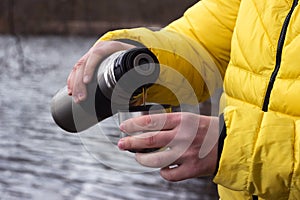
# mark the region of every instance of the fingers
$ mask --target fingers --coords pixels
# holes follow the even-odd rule
[[[83,82],[82,78],[84,70],[84,67],[79,67],[77,70],[74,82],[73,87],[72,95],[75,103],[79,103],[81,101],[85,100],[87,95],[87,91],[84,83]]]
[[[165,113],[163,114],[159,114],[147,115],[139,117],[134,118],[127,120],[120,125],[120,129],[124,132],[129,134],[140,132],[151,131],[146,133],[140,134],[134,136],[123,138],[118,142],[118,147],[122,150],[136,150],[154,148],[158,148],[163,147],[167,145],[173,140],[174,136],[173,132],[167,130],[172,130],[177,124],[176,120],[177,116],[175,113]]]
[[[85,67],[86,62],[89,55],[89,53],[87,53],[83,56],[82,56],[74,66],[71,72],[68,77],[67,81],[68,93],[69,95],[73,95],[73,94],[74,87],[78,86],[74,83],[77,82],[78,84],[79,80],[76,80],[77,76],[78,70]]]
[[[120,125],[120,129],[124,132],[130,135],[135,133],[148,131],[149,132],[129,137],[123,138],[119,141],[118,145],[120,149],[125,150],[131,150],[162,147],[166,146],[171,147],[176,146],[176,151],[184,152],[192,143],[195,137],[195,132],[197,132],[197,126],[190,121],[197,121],[193,118],[188,117],[186,121],[182,119],[185,115],[181,113],[167,113],[163,114],[159,114],[147,115],[130,119],[125,121]],[[177,134],[179,130],[180,133],[181,131],[190,132],[186,134],[185,133]]]
[[[96,69],[99,65],[102,60],[106,57],[109,52],[107,51],[99,51],[101,50],[96,51],[96,49],[92,49],[90,52],[88,59],[87,57],[86,65],[84,69],[82,77],[83,81],[84,84],[88,84],[92,79],[94,73]]]
[[[165,179],[172,182],[184,180],[190,178],[197,177],[199,172],[198,173],[198,168],[194,166],[193,165],[189,166],[189,163],[182,163],[185,162],[179,159],[180,155],[176,154],[177,153],[172,150],[165,150],[165,151],[153,153],[148,153],[144,154],[138,153],[136,155],[136,160],[142,165],[148,167],[157,168],[161,168],[160,173],[161,176]]]
[[[99,42],[88,51],[75,65],[69,76],[67,81],[68,89],[68,93],[74,97],[74,101],[77,103],[86,99],[87,95],[86,89],[86,85],[91,81],[96,69],[101,61],[106,57],[115,52],[132,48],[136,47],[135,46],[115,41],[103,41]]]
[[[162,113],[164,114],[159,114],[145,115],[140,117],[134,118],[129,119],[121,123],[120,128],[123,132],[130,133],[138,132],[143,131],[151,131],[164,130],[168,130],[172,129],[176,127],[180,121],[181,117],[179,114],[175,113]]]
[[[177,181],[195,177],[210,175],[215,171],[217,160],[218,147],[217,142],[219,130],[218,129],[218,118],[198,115],[187,113],[168,113],[166,114],[158,114],[133,118],[126,121],[121,124],[120,129],[130,134],[137,132],[149,131],[149,132],[134,136],[131,136],[121,139],[118,145],[120,149],[126,150],[133,149],[143,149],[169,147],[165,150],[152,153],[136,153],[136,159],[141,165],[149,167],[161,168],[161,176],[167,180],[172,181]],[[157,131],[161,129],[163,131]]]
[[[171,150],[163,150],[165,151],[161,151],[153,153],[137,153],[136,156],[136,160],[142,165],[147,167],[158,168],[162,168],[166,167],[170,165],[176,161],[178,157],[178,155]]]
[[[67,82],[68,95],[72,95],[73,85],[74,76],[75,72],[74,71],[74,67],[68,77]]]
[[[96,68],[97,68],[101,61],[106,57],[118,51],[120,51],[130,49],[135,47],[135,46],[115,41],[107,41],[105,42],[100,42],[93,47],[90,51],[90,54],[87,60],[86,66],[84,70],[83,78],[83,82],[86,84],[90,82],[91,81]]]
[[[140,134],[141,135],[132,136],[120,139],[118,143],[118,147],[122,150],[137,150],[151,148],[158,148],[166,146],[172,141],[173,137],[172,133],[168,131],[160,131],[158,132],[151,132]]]

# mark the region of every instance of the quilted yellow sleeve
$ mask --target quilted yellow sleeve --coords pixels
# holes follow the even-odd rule
[[[146,28],[125,29],[108,32],[98,40],[111,40],[126,39],[138,42],[151,49],[158,58],[162,66],[159,81],[148,90],[147,101],[177,105],[178,103],[195,104],[206,99],[215,88],[220,86],[229,60],[231,38],[239,5],[239,1],[235,0],[204,0],[197,3],[185,12],[183,16],[166,27],[158,31],[152,31]]]

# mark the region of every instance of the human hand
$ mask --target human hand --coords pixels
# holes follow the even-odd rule
[[[120,125],[120,129],[124,132],[130,134],[142,131],[146,133],[134,136],[130,136],[123,138],[119,141],[118,146],[121,150],[129,150],[151,148],[156,148],[169,147],[165,150],[152,153],[136,153],[136,159],[140,164],[148,167],[161,168],[160,174],[165,179],[169,181],[176,181],[203,176],[212,175],[215,170],[217,161],[217,143],[219,135],[218,118],[199,115],[188,113],[168,113],[164,114],[147,115],[140,117],[132,118],[124,122]]]
[[[116,41],[101,41],[96,44],[82,57],[78,61],[74,66],[67,80],[68,94],[73,96],[75,104],[85,100],[87,96],[86,84],[88,84],[92,79],[94,73],[100,62],[106,57],[117,51],[125,50],[130,49],[135,47],[135,46],[128,44]]]

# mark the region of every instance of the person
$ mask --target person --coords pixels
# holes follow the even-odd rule
[[[168,114],[163,130],[159,133],[143,139],[132,137],[121,139],[118,144],[119,148],[124,150],[134,148],[159,147],[171,144],[170,151],[146,154],[136,154],[136,159],[143,165],[153,167],[161,167],[161,176],[170,181],[177,181],[207,175],[214,175],[214,181],[218,186],[219,195],[221,199],[273,199],[300,199],[300,80],[300,59],[299,55],[300,12],[297,0],[276,1],[256,0],[202,0],[197,3],[187,10],[184,15],[159,31],[152,31],[146,28],[137,28],[112,31],[102,36],[99,40],[77,63],[70,74],[68,80],[69,94],[73,96],[76,102],[84,101],[86,94],[85,85],[89,82],[95,69],[95,64],[113,52],[141,45],[147,47],[152,50],[162,63],[175,69],[184,75],[195,90],[199,102],[205,99],[209,93],[203,77],[199,77],[194,73],[195,68],[188,63],[183,57],[201,56],[203,49],[197,48],[197,44],[205,49],[213,60],[224,80],[224,91],[221,100],[224,104],[220,109],[220,118],[189,113],[172,113]],[[160,115],[155,115],[150,121],[148,117],[134,118],[121,124],[120,129],[130,134],[136,131],[153,131],[160,120]],[[158,102],[176,103],[176,99],[167,95],[168,91],[158,85],[153,85],[148,92],[148,97],[151,101]],[[178,158],[172,163],[166,161],[172,154],[172,149],[189,138],[191,133],[190,128],[194,126],[192,122],[197,122],[198,128],[192,142]],[[218,142],[212,147],[210,152],[204,157],[199,157],[199,151],[209,128],[214,136],[220,134]],[[175,164],[178,166],[170,169],[171,164]],[[224,119],[225,127],[217,125],[222,124]],[[181,123],[186,125],[178,128]]]

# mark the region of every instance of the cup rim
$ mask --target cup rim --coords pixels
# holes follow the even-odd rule
[[[129,112],[127,111],[132,112],[145,111],[154,110],[158,110],[162,108],[165,109],[170,109],[171,107],[171,105],[169,104],[145,104],[147,105],[133,106],[129,106],[126,110],[125,108],[123,109],[119,109],[118,112]]]

